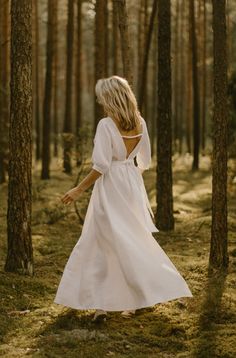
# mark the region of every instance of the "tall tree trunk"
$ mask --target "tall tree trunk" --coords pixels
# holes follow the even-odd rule
[[[54,28],[53,37],[54,54],[53,59],[53,91],[53,137],[54,147],[53,152],[55,157],[58,157],[58,132],[59,134],[58,125],[58,73],[58,2],[54,1],[53,22],[53,30]]]
[[[109,72],[109,35],[109,30],[108,26],[109,20],[108,1],[109,0],[104,0],[104,25],[105,33],[104,31],[105,39],[104,37],[105,45],[105,49],[104,57],[105,65],[105,77],[107,77]]]
[[[195,17],[194,0],[190,0],[189,4],[190,6],[191,28],[190,30],[192,43],[192,72],[193,94],[193,157],[192,170],[197,170],[199,167],[199,153],[200,133],[200,122],[199,118],[200,114],[199,91],[198,79],[197,56],[197,43],[195,27]]]
[[[129,38],[128,22],[128,18],[126,6],[126,0],[113,0],[117,2],[118,17],[119,25],[121,40],[122,56],[123,68],[124,76],[128,81],[131,86],[133,85],[133,74],[132,67],[131,54],[131,50]]]
[[[162,230],[170,230],[174,228],[173,204],[172,183],[172,143],[171,102],[171,23],[170,0],[158,0],[158,110],[157,133],[157,179],[157,207],[156,218],[157,226]]]
[[[186,141],[187,151],[188,153],[192,153],[192,138],[191,134],[192,130],[193,105],[193,88],[192,81],[193,83],[192,74],[192,44],[191,23],[191,17],[190,4],[189,2],[188,11],[188,41],[187,62],[188,60],[187,67],[187,84],[186,82],[187,89],[187,97],[186,118]]]
[[[227,162],[227,147],[228,125],[227,83],[227,46],[226,21],[225,0],[213,0],[213,50],[214,62],[213,66],[214,76],[214,82],[213,86],[214,96],[213,121],[213,147],[212,170],[212,215],[211,238],[211,242],[209,262],[211,267],[220,268],[227,268],[229,259],[227,249]]]
[[[53,18],[54,0],[48,0],[48,7],[47,44],[46,53],[47,51],[46,58],[46,69],[45,88],[44,92],[43,115],[43,130],[42,153],[42,166],[41,179],[50,179],[50,143],[51,121],[51,115],[52,93],[52,87],[53,65]]]
[[[0,123],[0,184],[6,182],[6,175],[8,164],[8,138],[9,116],[9,40],[9,0],[6,0],[3,5],[1,12],[0,26],[1,26],[0,40],[1,44],[0,61]]]
[[[72,172],[71,156],[72,152],[72,144],[73,140],[72,131],[72,86],[73,64],[73,53],[74,31],[74,0],[68,0],[67,38],[67,52],[66,56],[67,60],[66,69],[66,100],[65,105],[64,128],[64,170],[67,174],[71,174]]]
[[[82,160],[81,156],[79,143],[80,139],[80,133],[82,120],[82,78],[81,74],[82,74],[81,68],[82,64],[82,57],[81,59],[82,53],[82,0],[78,0],[77,3],[77,53],[76,74],[77,74],[76,79],[77,88],[76,95],[76,155],[77,165],[80,165]]]
[[[152,84],[152,114],[151,121],[152,119],[151,132],[151,151],[153,157],[156,149],[155,145],[156,141],[156,131],[157,111],[157,80],[158,74],[157,57],[158,53],[157,28],[158,24],[157,23],[157,15],[156,17],[156,21],[154,21],[154,32],[153,53],[152,55],[153,59],[153,70],[152,77],[153,75]]]
[[[105,77],[105,22],[104,15],[105,0],[97,0],[95,6],[96,17],[95,18],[95,85],[97,80]],[[96,96],[94,96],[94,131],[95,133],[98,121],[102,118],[104,114],[102,106],[98,104],[96,100]]]
[[[140,110],[142,110],[146,89],[147,76],[148,62],[149,53],[151,45],[152,36],[154,25],[154,23],[157,11],[157,0],[154,0],[153,2],[152,13],[151,11],[150,21],[148,29],[147,36],[145,40],[145,44],[144,55],[142,58],[143,59],[141,69],[142,69],[140,74],[141,78],[139,90],[139,106]]]
[[[138,12],[138,57],[137,61],[138,67],[138,78],[137,82],[138,92],[138,97],[141,97],[140,96],[141,86],[144,57],[144,53],[146,37],[145,27],[146,1],[147,0],[138,0],[139,5]],[[143,104],[141,109],[140,104],[139,102],[140,111],[142,112],[144,117],[145,117],[145,109]],[[140,98],[138,98],[138,99],[140,103]],[[143,102],[145,102],[144,99]]]
[[[36,149],[35,154],[38,161],[41,157],[41,121],[40,100],[40,83],[39,76],[40,72],[39,61],[39,34],[38,13],[38,1],[34,0],[33,4],[34,8],[34,14],[35,40],[35,44],[34,48],[35,56],[34,55],[35,61],[34,69],[35,87],[35,102],[34,100],[35,108],[35,123],[36,143]]]
[[[32,181],[31,173],[32,161],[32,116],[33,112],[32,89],[32,2],[28,0],[11,0],[11,7],[11,95],[10,118],[9,145],[10,152],[9,173],[8,202],[7,222],[8,240],[8,248],[6,261],[4,269],[8,271],[32,275],[34,271],[33,264],[33,253],[31,235],[31,205],[32,197],[31,193]]]
[[[112,3],[112,19],[113,25],[112,29],[113,35],[113,48],[112,46],[113,54],[113,74],[118,74],[118,49],[119,41],[118,22],[118,16],[117,5],[116,0],[113,0]]]
[[[174,105],[173,122],[174,126],[173,130],[174,138],[174,152],[178,151],[179,137],[179,34],[180,36],[179,31],[180,9],[180,0],[176,0],[175,23],[175,28],[174,49],[174,59],[175,57],[174,66],[174,85],[173,83],[174,90],[174,94],[173,92],[174,98]]]
[[[205,0],[202,0],[203,12],[203,43],[202,64],[202,112],[201,116],[202,120],[201,133],[201,141],[203,153],[205,150],[205,146],[206,146],[205,142],[206,128],[206,90],[207,78],[206,63],[206,59],[207,39],[207,22],[206,5]]]
[[[180,14],[181,18],[180,19],[180,31],[179,36],[180,44],[179,42],[180,56],[180,71],[179,84],[180,88],[179,99],[179,120],[180,118],[179,125],[179,154],[181,155],[183,151],[183,142],[184,128],[183,124],[184,124],[186,120],[185,115],[185,99],[186,73],[185,52],[185,14],[186,4],[185,0],[182,0]]]

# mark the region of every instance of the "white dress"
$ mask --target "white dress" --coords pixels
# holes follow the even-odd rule
[[[108,311],[116,311],[131,310],[150,306],[180,297],[193,296],[186,282],[155,239],[151,233],[159,231],[152,221],[153,216],[140,169],[149,169],[151,162],[151,153],[149,136],[145,120],[141,118],[143,133],[138,143],[126,160],[127,150],[122,137],[115,123],[109,116],[99,121],[94,139],[94,146],[92,156],[93,168],[104,174],[95,181],[81,234],[71,253],[64,270],[54,301],[56,303],[76,309],[102,309]],[[133,163],[136,155],[138,167]]]

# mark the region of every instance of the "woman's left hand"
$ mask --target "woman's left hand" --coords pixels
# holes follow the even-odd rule
[[[62,198],[61,200],[64,204],[68,205],[72,203],[73,201],[78,199],[79,195],[81,194],[81,190],[76,187],[72,189],[67,192],[66,193]]]

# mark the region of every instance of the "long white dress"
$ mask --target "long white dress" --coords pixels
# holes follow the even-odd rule
[[[151,152],[149,136],[145,120],[141,118],[143,133],[137,145],[127,158],[127,150],[122,137],[114,121],[108,116],[99,121],[94,139],[94,146],[92,156],[93,168],[104,174],[95,181],[81,234],[71,253],[64,270],[54,301],[56,303],[76,309],[102,309],[108,311],[116,311],[131,310],[155,305],[157,303],[163,302],[185,296],[191,297],[193,296],[186,282],[151,233],[159,231],[152,219],[153,213],[151,209],[140,169],[149,169],[151,162]],[[136,155],[138,167],[133,163]]]

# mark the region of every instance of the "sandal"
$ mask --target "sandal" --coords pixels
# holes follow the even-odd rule
[[[137,310],[126,310],[121,313],[122,317],[127,318],[128,318],[135,315],[136,311]]]
[[[107,313],[106,311],[98,309],[98,311],[97,309],[92,320],[94,322],[101,322],[106,321]]]

